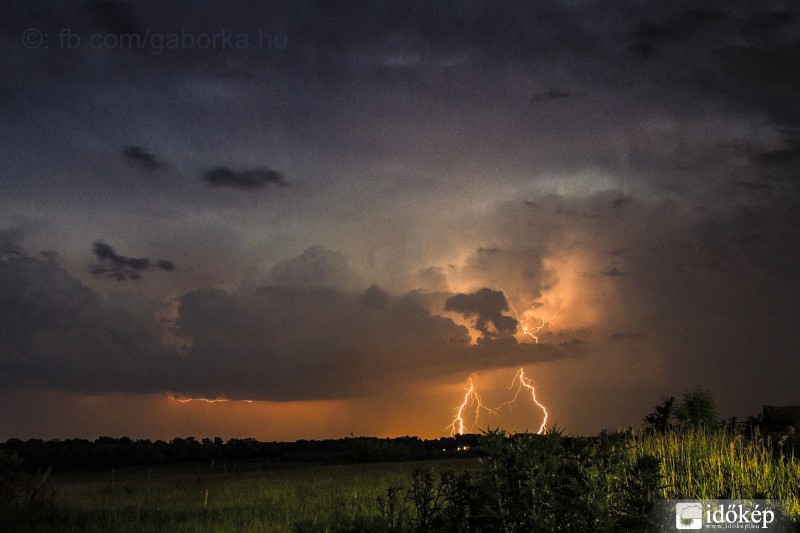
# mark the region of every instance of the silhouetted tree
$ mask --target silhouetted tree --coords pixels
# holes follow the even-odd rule
[[[645,417],[645,421],[651,429],[662,432],[669,428],[674,414],[674,407],[675,397],[670,397],[668,398],[664,398],[662,404],[655,406],[654,411]]]
[[[715,402],[711,393],[705,390],[699,389],[685,393],[681,402],[676,411],[676,417],[681,423],[695,427],[702,427],[712,429],[719,426],[719,421],[717,415]]]

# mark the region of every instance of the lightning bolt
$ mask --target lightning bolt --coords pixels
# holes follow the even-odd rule
[[[253,400],[232,400],[225,398],[216,398],[212,399],[206,398],[180,398],[173,395],[168,395],[169,399],[182,403],[197,402],[213,403],[226,402],[232,402],[236,401],[248,403],[253,403]]]
[[[513,399],[497,408],[497,412],[504,407],[509,407],[516,402],[523,388],[530,390],[532,400],[542,411],[544,416],[541,424],[536,434],[541,434],[545,432],[546,428],[546,425],[549,415],[546,407],[537,400],[536,396],[534,383],[532,379],[525,377],[523,368],[520,368],[514,377],[508,389],[513,389],[514,384],[518,382],[517,388]]]
[[[464,411],[468,407],[475,406],[474,426],[478,426],[481,412],[484,411],[491,415],[499,415],[501,410],[510,408],[516,403],[524,388],[530,391],[532,401],[543,413],[543,419],[536,434],[541,434],[545,433],[549,414],[545,406],[537,400],[534,381],[524,375],[524,369],[520,367],[507,390],[516,389],[512,399],[495,408],[487,407],[476,392],[472,377],[468,379],[465,396],[461,404],[456,409],[456,413],[452,423],[445,428],[450,430],[450,435],[463,435],[465,431]]]
[[[464,434],[465,427],[464,416],[464,410],[469,406],[475,405],[475,425],[478,425],[481,410],[485,410],[491,413],[495,413],[496,411],[485,406],[480,397],[475,390],[474,384],[471,375],[468,380],[468,384],[464,398],[461,405],[456,410],[456,414],[451,424],[446,427],[450,432],[451,436]]]
[[[530,329],[526,326],[514,307],[510,299],[502,289],[498,289],[504,294],[508,303],[509,307],[514,314],[517,321],[522,330],[522,334],[532,337],[537,345],[539,340],[536,334],[544,328],[549,322],[557,317],[563,309],[564,299],[561,300],[559,308],[552,317],[547,318],[543,317],[540,319],[542,323],[532,329]]]
[[[480,418],[481,411],[485,411],[490,414],[497,415],[504,408],[510,409],[517,401],[523,389],[530,391],[533,402],[543,412],[544,416],[537,432],[539,436],[547,430],[547,421],[549,414],[546,407],[536,399],[536,388],[532,379],[525,376],[525,372],[521,367],[514,376],[508,389],[513,389],[516,383],[516,390],[512,399],[495,408],[486,407],[477,392],[470,376],[464,399],[456,409],[456,414],[451,423],[444,429],[450,429],[450,435],[464,435],[464,410],[469,406],[475,406],[475,426],[477,426]],[[539,345],[539,339],[537,335],[551,320],[555,319],[564,308],[564,299],[562,298],[557,311],[550,317],[541,317],[541,324],[530,329],[520,317],[503,288],[494,287],[502,293],[522,330],[522,334],[531,337],[535,343]]]
[[[533,379],[525,376],[524,369],[520,368],[515,375],[510,385],[507,389],[512,390],[516,387],[513,398],[496,408],[490,408],[484,405],[480,397],[477,393],[471,376],[469,377],[464,398],[460,406],[456,408],[456,414],[451,424],[445,428],[450,430],[451,437],[457,434],[463,435],[465,430],[464,411],[469,406],[475,406],[474,426],[478,426],[481,411],[497,416],[502,409],[509,409],[516,403],[524,389],[530,392],[532,402],[543,412],[543,419],[536,434],[541,434],[545,432],[549,414],[546,408],[537,398]],[[564,299],[561,299],[559,309],[550,317],[542,317],[540,324],[532,328],[528,327],[521,318],[503,289],[497,288],[505,297],[510,309],[514,314],[519,325],[522,329],[521,334],[531,337],[537,345],[540,341],[537,335],[549,322],[557,317],[563,309]]]

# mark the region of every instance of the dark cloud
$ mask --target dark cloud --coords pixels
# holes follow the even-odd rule
[[[557,89],[550,89],[542,93],[538,93],[534,94],[533,99],[534,102],[539,102],[547,100],[561,100],[573,97],[575,95],[570,92]]]
[[[0,261],[0,330],[4,331],[0,353],[0,386],[6,389],[38,385],[50,388],[78,391],[150,392],[166,387],[165,376],[173,372],[161,346],[163,331],[154,319],[155,305],[140,297],[111,297],[105,300],[73,278],[52,259],[38,259],[21,255]]]
[[[468,257],[459,273],[471,279],[479,280],[483,285],[504,291],[513,298],[516,303],[526,307],[531,305],[540,298],[541,294],[556,282],[553,271],[544,265],[543,260],[548,254],[544,248],[530,248],[523,240],[509,247],[481,247]],[[527,236],[533,240],[538,238],[534,231]]]
[[[156,266],[161,269],[167,271],[171,271],[175,269],[175,266],[173,262],[166,260],[160,259],[156,261]]]
[[[668,17],[662,22],[656,22],[648,20],[638,22],[635,28],[629,33],[630,43],[628,49],[634,54],[642,58],[647,59],[658,57],[665,48],[687,40],[696,35],[711,32],[715,26],[725,25],[731,18],[724,12],[719,10],[690,8],[682,10]]]
[[[327,396],[362,393],[371,384],[366,369],[383,376],[381,355],[406,344],[389,336],[360,341],[369,327],[383,333],[416,319],[426,324],[431,357],[388,358],[391,372],[404,360],[428,373],[481,368],[490,352],[503,361],[542,360],[553,346],[515,346],[511,336],[485,336],[477,346],[464,344],[464,331],[437,319],[452,286],[466,293],[484,287],[503,290],[529,328],[553,314],[562,297],[565,311],[542,331],[542,340],[579,338],[591,356],[572,368],[563,398],[575,398],[572,412],[603,425],[627,403],[629,421],[639,419],[658,379],[666,394],[696,385],[715,387],[722,405],[735,405],[739,385],[753,388],[752,401],[796,392],[800,272],[797,133],[800,122],[800,21],[784,1],[730,1],[602,4],[429,2],[411,7],[398,2],[292,3],[244,2],[235,13],[218,2],[196,2],[189,11],[146,0],[135,2],[135,20],[113,3],[91,3],[105,32],[146,26],[154,31],[208,33],[240,28],[254,38],[260,27],[289,34],[285,50],[165,50],[161,53],[58,48],[58,29],[70,28],[85,38],[99,29],[67,3],[11,2],[1,36],[13,46],[0,59],[5,71],[26,73],[0,80],[9,128],[0,129],[5,150],[0,177],[1,223],[26,227],[26,245],[92,241],[99,226],[112,243],[159,235],[188,268],[172,276],[186,291],[209,285],[233,287],[247,275],[255,279],[247,291],[189,293],[181,333],[198,339],[188,354],[198,361],[197,370],[148,366],[154,376],[188,392],[252,394],[265,379],[263,397],[309,397],[301,376],[337,371],[336,360],[354,377],[347,392],[314,377],[307,388],[322,387]],[[111,356],[90,359],[105,373],[124,372],[124,358],[155,352],[138,344],[125,353],[108,339],[127,339],[136,306],[109,307],[97,294],[84,300],[95,315],[63,319],[74,331],[88,331],[86,346],[68,335],[63,360],[73,361],[94,343]],[[92,387],[60,366],[46,309],[83,316],[56,295],[78,299],[80,286],[63,279],[57,287],[36,281],[51,296],[31,318],[43,321],[35,337],[48,357],[5,366],[55,385],[64,374],[69,387]],[[308,182],[310,194],[278,199],[256,194],[207,194],[206,185],[253,191],[274,189],[287,181],[256,167],[261,160]],[[135,275],[175,265],[111,252],[96,260],[106,277],[120,268]],[[351,251],[353,265],[323,250],[279,264],[265,277],[251,274],[314,242]],[[136,179],[136,168],[119,168],[121,158],[145,171],[165,162],[188,169],[165,180]],[[30,259],[5,267],[59,279],[49,260]],[[49,34],[47,53],[20,45],[20,36],[30,27]],[[620,409],[586,406],[585,398],[607,397],[618,396]],[[24,258],[16,239],[6,239],[2,261]],[[31,204],[45,229],[27,234]],[[642,338],[611,343],[613,335],[642,331]],[[34,286],[13,296],[20,301],[39,298]],[[328,298],[347,314],[346,321],[325,307]],[[406,287],[440,292],[435,295],[401,294]],[[132,139],[147,146],[114,154]],[[362,315],[367,310],[381,321],[369,323]],[[220,161],[244,165],[214,169]],[[215,372],[230,382],[214,384]]]
[[[375,286],[355,295],[327,288],[273,287],[260,288],[255,294],[231,295],[222,291],[205,289],[187,294],[181,300],[177,332],[192,339],[192,346],[187,355],[187,366],[180,392],[194,394],[224,391],[231,396],[282,400],[340,398],[377,394],[406,383],[488,368],[497,368],[573,356],[582,352],[576,345],[521,345],[511,336],[487,338],[475,345],[471,344],[466,328],[425,308],[420,293],[392,296]],[[219,359],[224,346],[224,362]]]
[[[635,29],[629,34],[632,42],[629,46],[629,50],[633,53],[645,59],[649,59],[659,54],[661,46],[680,40],[680,33],[670,26],[648,21],[643,21],[638,23]]]
[[[788,140],[785,147],[777,149],[761,151],[751,155],[751,158],[760,165],[767,168],[785,168],[787,167],[796,169],[800,160],[800,138],[793,138]]]
[[[800,240],[800,203],[796,198],[789,202],[779,199],[766,206],[743,209],[725,217],[716,217],[705,220],[698,224],[692,243],[697,254],[697,261],[708,269],[746,273],[748,277],[755,274],[770,277],[782,278],[786,276],[796,279],[800,278],[800,249],[797,244]]]
[[[609,190],[586,198],[561,198],[561,202],[572,211],[607,209],[601,223],[580,217],[555,217],[546,209],[531,210],[522,205],[503,205],[498,212],[506,239],[519,243],[539,242],[544,250],[568,250],[589,273],[564,285],[556,283],[549,294],[558,295],[564,289],[570,296],[559,319],[569,323],[574,317],[593,308],[597,314],[582,338],[592,350],[603,351],[604,344],[613,339],[616,353],[625,355],[628,367],[645,358],[656,357],[662,367],[657,373],[664,391],[672,390],[682,381],[684,389],[706,383],[731,410],[746,409],[747,400],[730,393],[730,382],[747,382],[747,374],[760,376],[764,381],[752,392],[751,406],[782,388],[784,397],[789,398],[793,387],[784,376],[787,368],[798,369],[797,359],[792,355],[800,344],[800,336],[789,324],[798,307],[800,240],[800,207],[796,193],[788,188],[783,195],[747,195],[739,208],[712,210],[690,208],[679,202],[646,200],[636,194],[624,210],[611,208]],[[609,250],[624,251],[611,266],[607,264]],[[648,370],[635,371],[630,379],[648,380]],[[692,367],[697,375],[693,378],[683,375],[681,368]],[[601,360],[612,361],[615,355],[608,353]],[[609,279],[625,279],[624,283],[608,283]],[[571,263],[558,273],[574,267]],[[562,324],[553,320],[553,328]]]
[[[362,289],[365,285],[360,275],[351,268],[348,258],[342,254],[318,245],[309,248],[297,257],[277,263],[270,270],[264,282],[265,285],[317,288],[325,287],[339,289],[347,291],[354,291]]]
[[[467,329],[427,308],[429,298],[417,292],[394,296],[376,286],[354,293],[324,287],[272,286],[235,294],[218,289],[197,289],[180,296],[177,318],[170,330],[175,337],[188,340],[182,353],[163,343],[164,325],[156,320],[157,304],[129,293],[115,293],[105,299],[70,276],[53,260],[42,260],[12,255],[0,262],[0,330],[7,331],[0,360],[0,388],[9,389],[37,384],[50,388],[84,392],[173,392],[185,395],[239,399],[294,400],[346,398],[376,394],[413,382],[476,370],[528,364],[578,355],[582,352],[573,342],[556,345],[520,345],[510,336],[486,338],[477,344],[471,344]],[[492,295],[474,302],[482,312],[499,301]],[[119,256],[102,246],[99,253],[111,258]],[[504,332],[511,327],[500,320]]]
[[[757,11],[751,15],[744,25],[741,30],[741,34],[751,40],[757,42],[762,42],[766,40],[774,40],[788,37],[793,38],[797,37],[795,32],[800,17],[797,13],[789,11],[769,10],[765,11]]]
[[[613,207],[618,208],[630,204],[633,200],[632,196],[626,195],[621,195],[614,199],[612,203]]]
[[[475,328],[488,337],[497,337],[513,335],[516,331],[518,324],[517,319],[502,314],[509,311],[509,306],[505,294],[501,291],[484,288],[470,294],[457,294],[447,299],[443,310],[460,313],[469,318],[474,318]]]
[[[800,43],[794,42],[789,44],[770,42],[761,42],[750,45],[734,44],[713,50],[709,56],[710,69],[698,77],[702,87],[724,96],[744,109],[756,109],[766,112],[776,124],[795,127],[800,123],[800,102],[792,96],[800,89],[800,76],[793,67],[800,58]],[[770,80],[769,90],[765,90],[763,80]],[[795,34],[800,28],[800,24],[795,24]]]
[[[107,31],[116,34],[140,34],[141,30],[132,6],[128,3],[121,0],[90,0],[83,3],[82,7],[82,11],[90,16]]]
[[[148,171],[155,171],[160,170],[166,167],[166,164],[158,160],[153,154],[138,146],[127,146],[122,150],[122,154],[130,161],[135,164]]]
[[[617,267],[610,267],[610,268],[600,271],[601,275],[609,277],[617,277],[626,276],[628,273],[621,270]]]
[[[609,336],[609,340],[616,341],[618,340],[633,339],[641,337],[642,335],[641,333],[629,332],[614,332]]]
[[[390,303],[392,299],[389,293],[380,288],[377,284],[373,284],[361,294],[359,301],[367,304],[368,305],[380,308],[384,308]]]
[[[23,234],[21,230],[14,228],[9,229],[0,230],[0,258],[6,255],[18,255],[23,253]]]
[[[419,288],[429,291],[444,291],[448,290],[448,286],[447,277],[443,268],[435,266],[431,266],[426,268],[422,269],[417,272],[415,281],[419,284]]]
[[[219,167],[206,172],[203,176],[203,180],[211,187],[227,187],[243,189],[258,189],[265,188],[270,185],[281,186],[287,186],[284,176],[279,172],[274,170],[256,169],[247,169],[240,171],[236,171],[223,167]]]
[[[91,266],[91,273],[97,275],[104,275],[119,281],[132,280],[139,280],[143,272],[151,269],[156,268],[166,271],[171,271],[175,269],[175,265],[170,261],[161,259],[154,262],[147,258],[133,258],[117,254],[111,246],[99,241],[94,243],[93,248],[93,252],[99,262]]]
[[[769,192],[775,190],[775,184],[770,182],[764,181],[757,182],[743,181],[736,181],[734,185],[748,191],[763,192]]]
[[[724,24],[731,18],[723,11],[713,9],[691,8],[682,11],[672,18],[672,24],[680,34],[685,35],[708,30],[710,26]]]

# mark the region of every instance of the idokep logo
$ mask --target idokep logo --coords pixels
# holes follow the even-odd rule
[[[779,511],[779,502],[763,500],[689,500],[673,501],[675,528],[681,530],[750,529],[765,531],[784,531]]]
[[[763,508],[761,503],[751,502],[743,503],[739,501],[727,500],[719,500],[715,503],[707,503],[704,510],[703,517],[705,524],[710,525],[719,525],[724,527],[727,525],[738,525],[739,527],[767,529],[775,520],[775,511],[770,507],[765,505]]]
[[[685,502],[677,503],[675,509],[676,528],[681,530],[686,529],[701,529],[703,526],[703,508],[701,502],[697,501],[695,502]]]

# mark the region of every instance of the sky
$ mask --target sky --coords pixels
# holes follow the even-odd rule
[[[721,417],[756,415],[763,405],[800,404],[800,200],[800,7],[788,1],[560,2],[485,1],[345,2],[192,1],[42,0],[7,2],[0,39],[0,438],[216,436],[284,440],[372,436],[446,436],[470,380],[489,408],[513,399],[522,367],[554,426],[575,435],[639,425],[662,399],[700,388],[713,393]],[[537,430],[544,415],[524,390],[517,402],[495,413],[464,411],[467,432],[500,426],[510,431]]]

